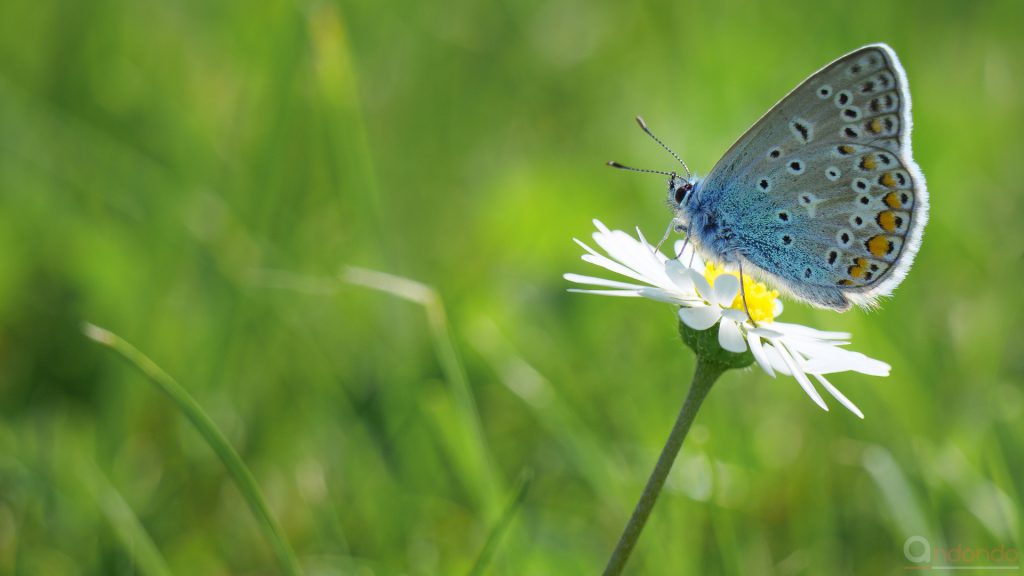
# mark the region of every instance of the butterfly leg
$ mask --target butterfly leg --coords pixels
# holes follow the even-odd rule
[[[673,230],[677,226],[677,221],[674,217],[670,222],[663,236],[660,240],[655,247],[655,252],[660,251],[661,246],[665,243],[670,236]]]
[[[685,251],[689,241],[689,235],[687,235],[681,248],[675,258],[680,259]],[[693,258],[691,258],[689,266],[692,267]]]
[[[742,268],[742,262],[740,259],[739,264],[740,288],[741,296],[745,311],[751,324],[755,328],[759,327],[750,314],[745,294],[743,269]]]
[[[685,251],[690,239],[689,226],[684,229],[677,225],[676,230],[684,234],[684,242],[679,251],[676,255],[675,259],[680,259]],[[692,254],[691,256],[689,267],[692,267],[692,263],[693,259]]]

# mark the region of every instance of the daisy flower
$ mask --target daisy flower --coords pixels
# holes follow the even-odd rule
[[[887,376],[891,368],[888,364],[845,348],[851,338],[849,333],[822,331],[801,325],[776,321],[784,309],[777,292],[745,275],[743,285],[749,317],[744,307],[738,275],[715,263],[704,261],[691,245],[678,240],[673,253],[677,258],[667,256],[648,243],[638,228],[636,238],[621,230],[611,230],[598,220],[593,220],[597,230],[592,237],[604,255],[583,242],[575,240],[586,252],[581,259],[624,277],[627,281],[575,274],[565,274],[564,279],[589,288],[572,288],[572,292],[624,297],[639,297],[677,305],[680,321],[693,330],[703,331],[718,326],[718,341],[723,349],[736,353],[750,351],[759,366],[773,378],[778,373],[795,378],[802,388],[817,405],[827,411],[828,407],[811,378],[842,405],[862,419],[864,414],[826,378],[827,374],[850,371],[877,376]]]

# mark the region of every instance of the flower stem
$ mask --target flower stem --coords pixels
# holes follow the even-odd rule
[[[692,382],[685,401],[633,513],[604,571],[604,576],[612,576],[621,574],[643,530],[681,447],[702,403],[714,383],[730,366],[726,364],[707,359],[705,355],[697,354],[697,363]]]

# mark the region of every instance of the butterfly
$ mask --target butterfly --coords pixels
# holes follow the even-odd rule
[[[928,214],[928,197],[924,176],[911,155],[911,101],[906,75],[894,51],[885,44],[872,44],[852,51],[813,74],[774,106],[729,149],[704,179],[692,176],[682,159],[655,137],[640,117],[636,118],[642,129],[684,165],[685,177],[672,172],[633,169],[611,161],[613,167],[668,175],[668,201],[674,215],[670,229],[684,234],[705,257],[753,273],[794,298],[819,307],[845,312],[854,304],[868,308],[893,291],[905,277],[920,246]]]

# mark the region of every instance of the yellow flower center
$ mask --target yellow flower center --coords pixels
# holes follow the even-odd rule
[[[769,289],[766,285],[753,279],[746,273],[743,277],[743,292],[737,294],[729,308],[745,311],[743,296],[745,292],[747,309],[751,318],[756,322],[772,322],[774,318],[775,303],[779,295],[777,291]],[[723,267],[708,261],[704,276],[713,287],[715,278],[723,274],[727,274],[739,277],[735,272],[727,271]]]

